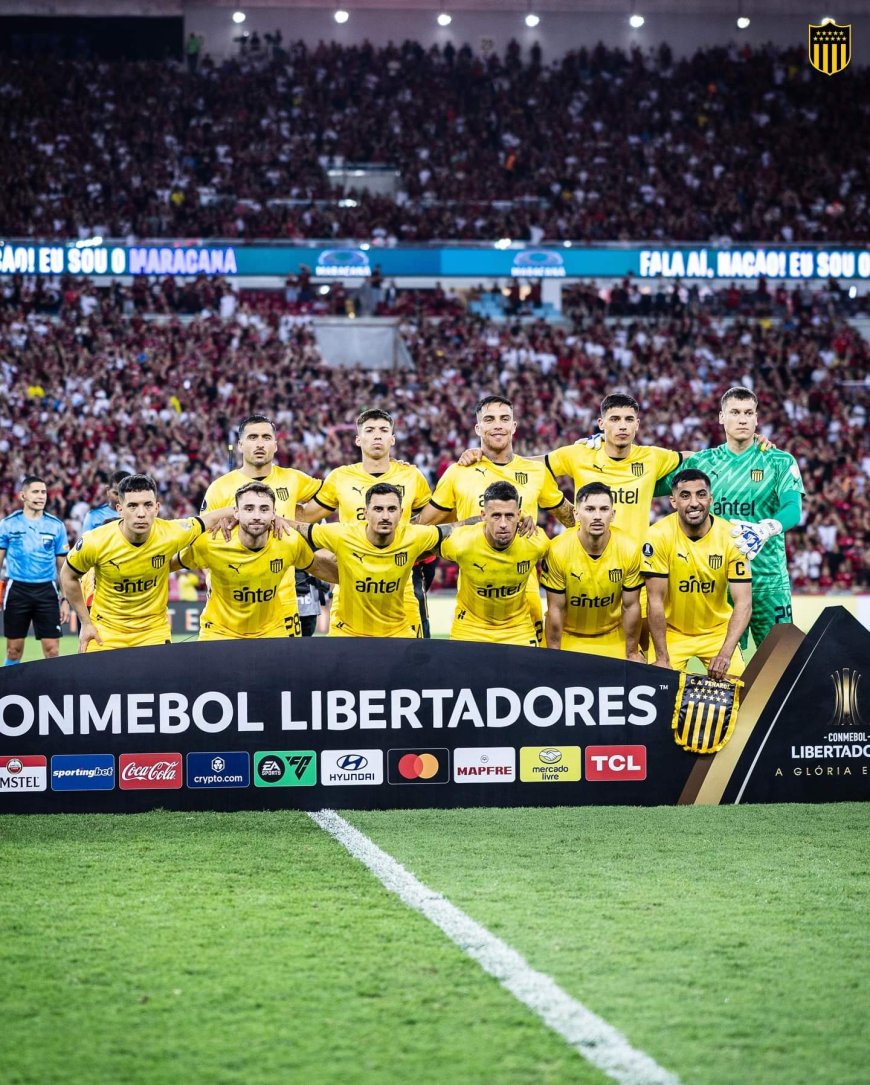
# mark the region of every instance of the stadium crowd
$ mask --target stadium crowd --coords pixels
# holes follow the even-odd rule
[[[241,238],[352,238],[382,243],[436,239],[716,240],[858,242],[868,237],[868,163],[854,134],[866,128],[869,69],[852,66],[835,81],[816,78],[799,49],[710,48],[677,60],[666,45],[649,54],[596,47],[574,51],[546,65],[535,47],[525,57],[515,42],[502,55],[476,56],[470,48],[320,44],[312,49],[298,42],[217,62],[203,56],[194,70],[182,62],[5,59],[0,89],[5,124],[0,129],[0,228],[5,236],[191,236]],[[334,190],[328,167],[352,161],[387,164],[401,175],[396,197]]]
[[[222,285],[213,283],[213,302],[192,318],[156,316],[131,307],[124,286],[100,293],[87,287],[62,289],[58,316],[42,314],[27,291],[0,307],[0,376],[9,392],[0,409],[0,469],[3,514],[16,507],[16,479],[36,470],[49,480],[50,508],[64,517],[74,537],[87,507],[100,501],[107,476],[117,468],[148,470],[159,480],[165,511],[177,516],[196,510],[209,482],[227,468],[236,422],[247,414],[264,410],[278,422],[280,461],[320,477],[332,467],[358,459],[353,421],[362,407],[381,406],[396,414],[397,456],[417,464],[433,483],[473,439],[474,404],[483,393],[497,390],[512,398],[519,424],[515,448],[525,454],[547,451],[594,430],[601,395],[616,388],[628,389],[642,404],[641,442],[692,450],[721,442],[717,399],[728,386],[741,383],[757,392],[762,432],[798,458],[807,490],[802,526],[788,534],[793,580],[806,591],[870,587],[870,439],[867,432],[869,346],[851,326],[833,319],[824,304],[777,321],[721,317],[702,308],[645,319],[609,320],[590,314],[570,325],[539,321],[494,323],[450,310],[432,318],[419,304],[401,327],[416,368],[409,372],[331,368],[319,354],[309,321],[289,304],[261,294],[236,296],[232,314],[221,316]]]

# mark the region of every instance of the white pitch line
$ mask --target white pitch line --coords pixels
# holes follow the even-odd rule
[[[364,864],[386,888],[441,929],[457,946],[564,1039],[585,1059],[621,1085],[679,1085],[679,1079],[644,1053],[635,1049],[621,1033],[566,993],[548,976],[533,969],[521,955],[442,896],[422,883],[393,858],[331,809],[307,813],[315,823],[341,843],[352,856]]]

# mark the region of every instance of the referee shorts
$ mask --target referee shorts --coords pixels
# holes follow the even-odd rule
[[[61,636],[59,598],[54,582],[32,583],[10,580],[7,585],[3,600],[4,634],[7,639],[25,639],[32,623],[35,639],[57,639]]]

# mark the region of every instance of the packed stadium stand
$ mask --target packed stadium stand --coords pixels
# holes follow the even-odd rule
[[[524,55],[515,41],[502,57],[476,55],[470,48],[320,44],[312,48],[299,42],[215,62],[204,56],[195,72],[179,61],[119,61],[7,58],[0,83],[4,122],[0,130],[0,227],[6,236],[80,237],[95,233],[114,237],[353,238],[382,243],[436,239],[706,240],[859,242],[868,237],[868,162],[856,133],[866,129],[869,69],[852,67],[847,94],[835,80],[815,78],[800,49],[714,47],[678,59],[665,44],[651,53],[594,47],[545,61],[535,47]],[[396,196],[335,190],[328,167],[349,162],[384,163],[400,172]]]

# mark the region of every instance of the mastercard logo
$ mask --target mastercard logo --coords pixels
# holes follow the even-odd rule
[[[399,759],[397,767],[399,772],[407,780],[420,779],[431,779],[437,774],[440,767],[439,759],[429,752],[420,754],[408,753]]]
[[[445,783],[449,780],[449,751],[445,749],[427,750],[404,749],[389,751],[389,782],[402,784]]]

